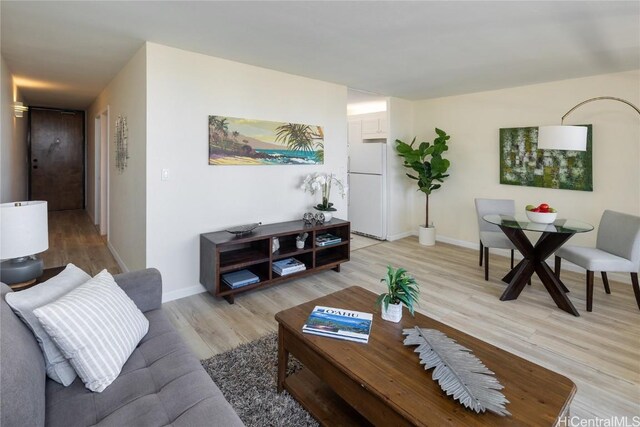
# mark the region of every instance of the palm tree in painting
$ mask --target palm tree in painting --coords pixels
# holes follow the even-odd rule
[[[216,130],[223,135],[224,138],[227,138],[229,134],[228,129],[227,117],[223,117],[217,121],[216,126]]]
[[[319,157],[323,157],[323,141],[324,135],[321,127],[301,124],[287,123],[276,128],[276,141],[286,144],[288,149],[293,151],[312,152],[316,151],[316,156],[321,161]],[[321,151],[322,154],[319,156],[317,151]]]
[[[318,135],[318,139],[319,139],[316,143],[316,151],[315,155],[317,163],[324,163],[324,135],[323,130],[321,126],[316,126],[316,134]]]
[[[209,116],[208,120],[209,130],[209,143],[211,144],[215,144],[220,142],[220,137],[216,130],[216,126],[218,121],[217,116]]]
[[[216,116],[209,116],[209,124],[210,144],[215,144],[220,146],[223,148],[229,144],[225,144],[227,139],[229,135],[227,119],[228,118]]]

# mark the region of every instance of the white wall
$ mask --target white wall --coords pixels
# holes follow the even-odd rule
[[[93,211],[95,198],[95,117],[108,107],[110,112],[109,125],[110,140],[108,144],[109,168],[109,246],[124,271],[146,268],[146,194],[147,161],[146,157],[147,147],[147,108],[146,49],[144,45],[133,57],[101,93],[88,110],[87,117],[87,166],[88,182],[87,186],[88,198],[87,210]],[[115,145],[112,138],[115,133],[115,121],[119,115],[127,117],[129,153],[128,167],[121,173],[115,169]]]
[[[346,87],[154,44],[147,42],[147,126],[147,230],[146,235],[147,265],[159,268],[163,275],[165,301],[204,290],[199,283],[199,234],[235,225],[256,222],[270,223],[298,219],[320,200],[298,189],[304,175],[320,171],[337,173],[341,179],[347,179],[347,91]],[[322,125],[325,132],[325,165],[319,166],[208,166],[208,115],[215,115]],[[336,197],[332,199],[337,209],[337,217],[347,217],[347,201]],[[160,181],[162,168],[169,169],[170,180]]]
[[[499,184],[499,128],[505,128],[559,124],[561,116],[577,103],[592,97],[605,95],[619,97],[640,106],[640,70],[619,73],[457,96],[419,101],[415,103],[415,130],[420,139],[434,140],[434,127],[441,128],[451,135],[448,157],[451,161],[450,176],[441,188],[432,194],[430,201],[430,215],[437,227],[439,236],[463,243],[470,242],[477,245],[477,225],[473,199],[478,197],[515,199],[518,211],[523,214],[525,205],[546,202],[559,210],[559,216],[583,220],[597,225],[604,209],[611,209],[640,216],[640,116],[631,108],[615,101],[599,101],[588,104],[578,109],[567,118],[565,124],[593,124],[593,192],[561,190],[503,185]],[[595,244],[596,232],[575,236],[571,242],[575,244]],[[414,223],[418,224],[424,216],[424,200],[417,197],[414,209]]]
[[[26,112],[22,118],[15,118],[13,107],[14,101],[23,101],[19,91],[13,81],[13,77],[4,60],[0,57],[0,186],[0,203],[26,200],[28,193],[28,165],[26,133],[28,117]]]
[[[389,135],[387,149],[388,203],[388,239],[393,240],[405,237],[415,233],[418,226],[413,222],[413,208],[416,198],[416,188],[415,181],[409,179],[405,174],[409,171],[403,166],[403,162],[396,152],[396,139],[410,143],[414,135],[414,119],[413,114],[414,102],[409,101],[398,98],[389,98]]]

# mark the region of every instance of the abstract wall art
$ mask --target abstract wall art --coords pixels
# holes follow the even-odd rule
[[[209,157],[208,161],[210,165],[315,165],[324,163],[324,134],[322,126],[219,116],[208,116],[209,146]]]
[[[500,183],[503,184],[584,191],[593,191],[592,174],[592,125],[581,125],[588,128],[586,151],[543,150],[537,150],[538,127],[504,128],[500,129]]]
[[[116,120],[115,125],[115,130],[114,141],[116,145],[116,168],[119,173],[123,173],[127,166],[129,157],[128,148],[128,128],[126,115],[123,117],[119,115]]]

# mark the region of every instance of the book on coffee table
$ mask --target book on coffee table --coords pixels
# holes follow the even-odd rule
[[[368,313],[337,308],[320,306],[316,306],[311,313],[303,327],[303,332],[311,334],[363,343],[368,343],[373,315]]]

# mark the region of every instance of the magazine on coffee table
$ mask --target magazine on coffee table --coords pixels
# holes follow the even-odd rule
[[[311,334],[363,343],[368,343],[371,327],[373,314],[331,307],[316,306],[308,318],[303,328],[303,332]]]

